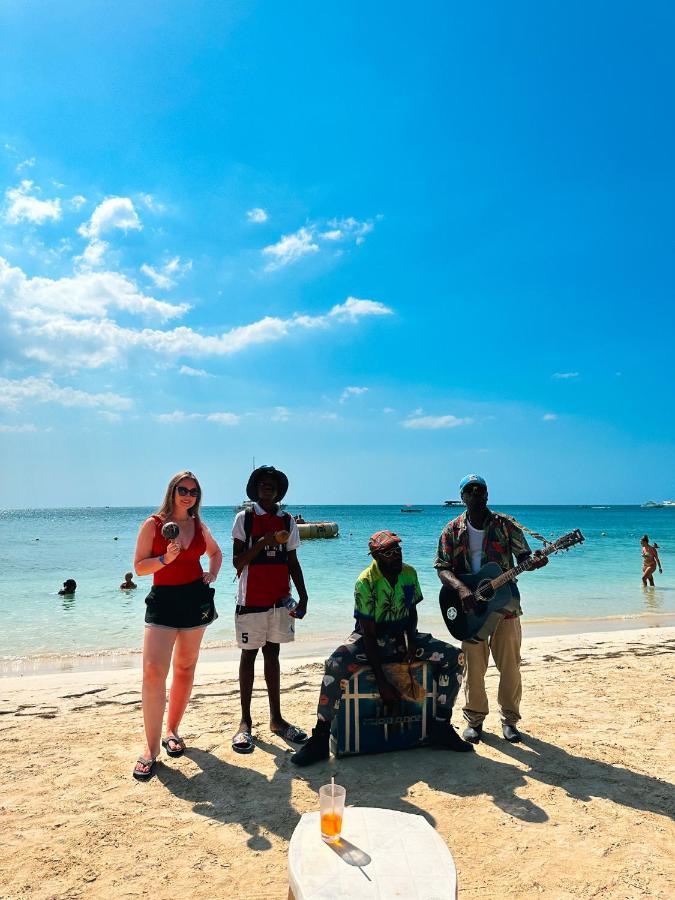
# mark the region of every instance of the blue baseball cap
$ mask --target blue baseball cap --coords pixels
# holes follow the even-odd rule
[[[462,479],[459,486],[459,490],[460,496],[466,487],[472,484],[477,484],[482,486],[487,489],[487,484],[484,478],[479,475],[475,474],[469,474]]]

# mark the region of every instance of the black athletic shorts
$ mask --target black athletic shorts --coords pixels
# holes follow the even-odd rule
[[[145,601],[146,605],[145,624],[170,628],[187,629],[202,627],[210,624],[218,617],[214,602],[215,589],[205,584],[201,578],[183,585],[153,585]]]

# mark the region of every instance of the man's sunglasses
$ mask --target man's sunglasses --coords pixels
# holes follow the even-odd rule
[[[465,494],[484,494],[487,492],[485,487],[481,485],[475,484],[465,487],[462,493]]]
[[[183,486],[177,486],[176,491],[180,496],[185,497],[185,496],[198,497],[199,495],[199,489],[197,488],[189,489]]]
[[[392,558],[397,554],[401,554],[401,547],[397,544],[386,549],[375,551],[381,556],[385,558]]]

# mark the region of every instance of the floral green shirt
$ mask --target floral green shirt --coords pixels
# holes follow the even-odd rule
[[[383,576],[375,560],[371,565],[361,573],[355,584],[355,604],[354,615],[357,621],[356,631],[360,631],[359,623],[362,619],[374,621],[378,629],[378,634],[382,631],[404,631],[408,623],[411,611],[423,598],[416,571],[412,566],[403,563],[402,570],[394,586]]]

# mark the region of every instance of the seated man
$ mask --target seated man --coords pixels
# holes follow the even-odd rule
[[[346,682],[359,667],[368,665],[372,667],[381,697],[385,704],[390,705],[401,699],[399,691],[387,680],[382,666],[383,662],[430,661],[438,688],[436,720],[432,722],[430,740],[435,745],[462,752],[472,751],[472,746],[460,738],[450,723],[453,703],[458,693],[462,678],[463,655],[458,649],[429,635],[417,632],[417,604],[423,599],[415,568],[403,563],[399,536],[389,531],[379,531],[370,538],[369,549],[374,561],[358,578],[355,589],[355,632],[326,661],[318,708],[317,723],[308,742],[290,758],[293,763],[302,767],[328,758],[331,722],[337,713]]]

